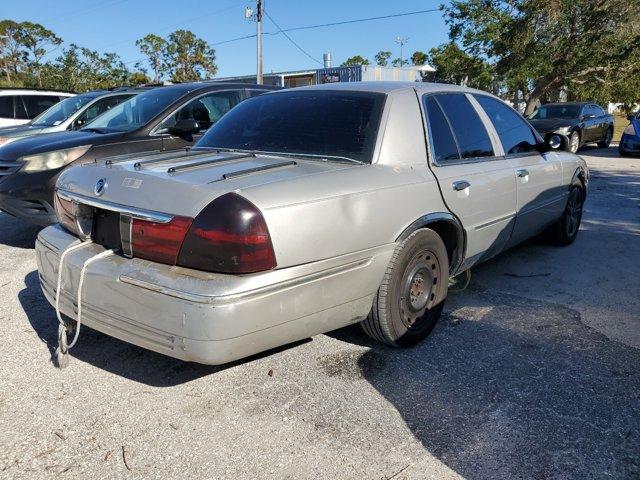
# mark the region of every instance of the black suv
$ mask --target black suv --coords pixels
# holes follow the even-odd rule
[[[77,131],[46,134],[15,141],[0,148],[0,209],[12,215],[43,226],[56,222],[53,206],[53,192],[58,175],[63,169],[72,164],[87,163],[114,156],[181,149],[192,146],[211,125],[242,100],[276,88],[269,86],[211,82],[180,84],[155,88],[131,98],[110,109]]]

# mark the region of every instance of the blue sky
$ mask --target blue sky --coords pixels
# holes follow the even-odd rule
[[[246,21],[243,16],[245,6],[255,5],[255,1],[219,0],[157,0],[153,1],[119,0],[2,0],[1,16],[19,21],[27,20],[40,23],[54,31],[67,43],[73,43],[101,51],[117,52],[130,67],[142,57],[135,45],[135,40],[150,32],[165,36],[175,29],[189,29],[212,44],[234,38],[255,33],[255,23]],[[435,12],[362,23],[290,32],[292,39],[319,61],[324,52],[331,52],[335,66],[351,55],[360,54],[372,60],[378,50],[391,50],[396,58],[399,54],[399,47],[393,41],[398,36],[409,37],[404,51],[427,50],[447,40],[447,30],[440,12]],[[309,1],[279,0],[265,0],[265,8],[282,29],[436,8],[443,0],[400,0],[396,1],[334,0]],[[265,72],[311,68],[317,65],[288,41],[283,35],[265,35],[264,42]],[[255,73],[255,38],[215,46],[217,54],[218,76],[242,75]],[[264,28],[265,32],[277,32],[276,27],[265,17]],[[56,51],[49,55],[55,57]]]

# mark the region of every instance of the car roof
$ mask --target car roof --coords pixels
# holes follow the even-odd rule
[[[476,93],[480,93],[487,94],[487,92],[457,85],[440,83],[424,82],[380,81],[367,81],[365,82],[340,82],[314,85],[294,88],[297,90],[328,90],[357,91],[387,94],[396,91],[411,89],[415,89],[422,93],[449,92]],[[293,90],[287,89],[283,91]]]
[[[213,82],[199,82],[181,83],[169,85],[165,85],[159,88],[163,89],[176,90],[180,92],[184,95],[195,91],[206,90],[210,90],[212,91],[233,88],[241,89],[252,88],[263,88],[266,90],[272,90],[273,86],[252,84],[236,82]]]

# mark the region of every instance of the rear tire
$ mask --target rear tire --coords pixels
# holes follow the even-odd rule
[[[449,262],[446,248],[440,236],[432,230],[425,228],[415,232],[402,242],[395,250],[380,287],[375,297],[371,313],[362,323],[363,328],[368,335],[374,339],[395,347],[409,347],[421,342],[433,329],[441,315],[447,294],[449,274]]]
[[[584,190],[579,186],[573,185],[570,191],[566,206],[563,214],[557,222],[551,226],[547,232],[547,238],[553,244],[559,246],[567,246],[574,242],[577,236],[580,226],[584,201]]]
[[[598,147],[601,148],[608,148],[610,145],[612,140],[613,134],[613,129],[609,128],[606,133],[603,141],[598,142]]]

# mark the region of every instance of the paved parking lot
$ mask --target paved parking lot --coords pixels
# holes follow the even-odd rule
[[[393,350],[373,343],[357,328],[345,329],[222,368],[183,363],[132,346],[85,328],[67,370],[57,370],[50,361],[56,335],[56,317],[39,290],[33,247],[37,230],[0,213],[0,317],[4,335],[0,369],[0,478],[396,478],[539,478],[640,478],[640,159],[620,159],[613,148],[581,152],[591,167],[592,183],[580,234],[574,246],[559,249],[532,240],[475,269],[468,289],[449,296],[445,316],[427,342],[412,350]]]

